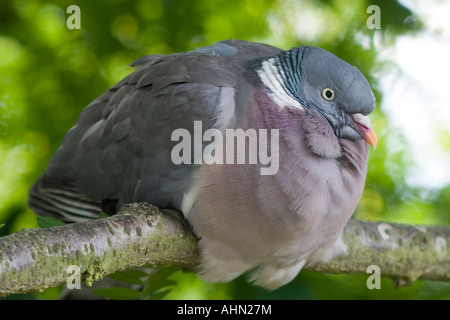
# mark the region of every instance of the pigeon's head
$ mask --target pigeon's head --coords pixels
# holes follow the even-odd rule
[[[370,124],[370,120],[366,116],[375,109],[375,99],[368,82],[359,70],[324,49],[308,46],[293,48],[267,60],[262,63],[259,75],[274,97],[280,103],[300,108],[307,108],[315,111],[322,115],[328,122],[338,138],[357,140],[363,139],[375,148],[377,143],[377,138]],[[288,100],[282,101],[280,91],[289,96]],[[279,76],[274,77],[275,69],[279,71]],[[282,86],[274,85],[277,81]]]
[[[375,148],[377,142],[375,133],[371,127],[369,119],[365,117],[375,109],[375,99],[368,82],[359,70],[325,50],[315,47],[303,47],[303,53],[300,67],[301,79],[301,86],[299,94],[304,98],[305,106],[315,110],[324,116],[332,127],[336,135],[340,138],[346,138],[354,140],[363,138],[371,145]]]

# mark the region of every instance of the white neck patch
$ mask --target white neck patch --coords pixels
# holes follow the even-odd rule
[[[271,92],[268,93],[269,97],[281,108],[289,107],[304,110],[304,108],[298,101],[294,99],[290,96],[286,87],[284,83],[284,79],[286,78],[285,74],[282,68],[278,68],[275,64],[275,58],[271,58],[262,62],[261,68],[257,72],[261,80],[264,84]]]

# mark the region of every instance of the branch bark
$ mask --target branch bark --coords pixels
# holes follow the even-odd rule
[[[160,209],[145,203],[126,205],[118,214],[111,217],[44,229],[28,229],[0,238],[0,296],[41,290],[66,283],[68,277],[67,268],[71,265],[79,266],[83,279],[89,285],[107,275],[118,271],[151,265],[174,265],[193,272],[198,264],[197,240],[190,227],[177,211]],[[431,280],[450,281],[450,228],[438,226],[414,226],[386,223],[365,222],[351,219],[344,230],[343,238],[348,248],[348,254],[339,257],[326,264],[321,264],[307,268],[308,270],[329,273],[352,273],[365,274],[370,264],[380,267],[381,275],[391,277],[399,284],[411,283],[416,280]]]
[[[197,240],[190,227],[177,211],[160,209],[146,203],[126,205],[118,214],[107,218],[43,229],[28,229],[0,238],[0,297],[16,293],[39,291],[65,283],[71,274],[67,272],[69,266],[78,266],[83,279],[88,286],[106,275],[119,271],[151,265],[175,265],[192,271],[198,263]]]

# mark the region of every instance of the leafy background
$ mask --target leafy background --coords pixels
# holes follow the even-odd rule
[[[398,63],[390,54],[400,39],[412,39],[426,33],[444,41],[450,42],[442,32],[430,30],[426,16],[421,15],[419,1],[410,1],[406,4],[395,1],[371,1],[227,0],[143,0],[81,1],[1,0],[0,5],[0,224],[6,224],[0,230],[0,236],[26,228],[38,227],[35,214],[26,206],[27,190],[45,168],[51,155],[59,146],[65,132],[74,124],[80,111],[91,101],[133,70],[128,64],[141,56],[154,53],[165,54],[189,50],[220,40],[234,38],[268,43],[286,49],[304,44],[316,45],[327,49],[360,69],[372,85],[377,101],[377,109],[371,116],[373,126],[379,138],[379,148],[370,151],[370,164],[364,195],[355,213],[357,219],[418,224],[450,224],[450,183],[431,186],[411,183],[410,173],[420,171],[413,153],[414,141],[405,136],[405,130],[391,116],[391,110],[399,107],[383,100],[391,91],[383,85],[383,79],[393,75],[394,83],[402,71]],[[246,284],[244,276],[228,284],[206,284],[193,275],[179,272],[166,273],[162,283],[172,289],[159,296],[165,299],[450,299],[450,283],[419,281],[410,286],[396,288],[391,279],[382,279],[381,290],[369,290],[366,286],[367,275],[330,275],[302,272],[291,284],[271,292]],[[81,30],[69,30],[66,26],[66,8],[73,3],[81,7]],[[377,4],[381,9],[381,30],[371,30],[365,25],[370,14],[365,11],[370,4]],[[446,160],[450,153],[450,130],[445,122],[438,129],[440,139],[437,147]],[[14,299],[56,299],[63,288],[53,288],[40,293],[13,296]],[[436,11],[440,11],[441,2],[427,1]],[[426,63],[426,58],[416,64]],[[448,103],[440,108],[448,109]]]

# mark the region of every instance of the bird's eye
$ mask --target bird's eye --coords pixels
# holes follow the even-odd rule
[[[329,101],[333,100],[335,96],[335,91],[334,93],[333,89],[329,88],[326,88],[322,90],[322,97],[327,100]]]

